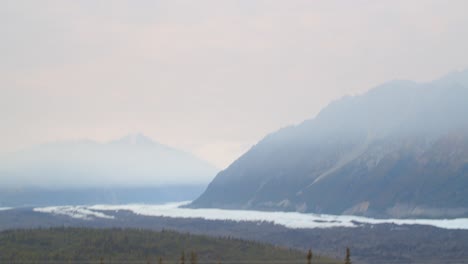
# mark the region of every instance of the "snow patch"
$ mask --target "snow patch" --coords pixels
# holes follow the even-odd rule
[[[255,222],[265,221],[270,222],[290,228],[321,228],[344,227],[358,227],[360,223],[367,224],[388,224],[390,223],[398,225],[427,225],[447,229],[468,229],[468,218],[450,219],[377,219],[348,215],[309,214],[293,212],[270,212],[247,210],[234,210],[214,209],[210,208],[204,209],[200,209],[180,208],[180,206],[188,204],[189,202],[182,203],[172,203],[161,205],[146,205],[142,204],[124,205],[98,205],[90,206],[89,209],[102,211],[113,210],[111,211],[127,210],[139,215],[152,216],[158,216],[180,218],[200,218],[210,220],[254,221]]]
[[[55,215],[64,215],[79,219],[87,220],[91,220],[95,218],[115,219],[114,218],[114,216],[110,216],[103,213],[88,209],[86,206],[57,206],[53,207],[34,208],[33,211],[37,212],[54,214]]]
[[[68,215],[75,218],[88,219],[92,219],[92,217],[111,218],[115,217],[106,215],[101,211],[117,211],[124,210],[132,212],[138,215],[161,217],[184,218],[199,218],[209,220],[220,220],[260,222],[269,222],[294,229],[301,228],[310,228],[357,227],[364,224],[426,225],[446,229],[464,229],[468,230],[468,218],[450,219],[376,219],[358,216],[346,215],[310,214],[292,212],[270,212],[247,210],[231,210],[207,208],[198,209],[184,208],[180,207],[191,202],[183,202],[181,203],[172,203],[157,205],[139,204],[117,205],[68,206],[37,208],[34,211],[56,214]]]

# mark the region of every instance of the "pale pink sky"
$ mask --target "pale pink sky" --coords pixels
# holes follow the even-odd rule
[[[394,79],[431,80],[454,70],[468,67],[468,1],[445,0],[375,1],[291,1],[277,0],[253,1],[249,0],[225,1],[119,1],[25,1],[0,1],[0,153],[14,151],[31,145],[50,141],[87,138],[105,142],[139,130],[159,142],[189,151],[222,169],[268,133],[313,117],[331,101],[344,95],[363,92],[383,82]]]

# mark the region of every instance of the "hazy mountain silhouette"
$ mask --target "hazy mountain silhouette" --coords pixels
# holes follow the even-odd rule
[[[191,207],[210,207],[279,210],[340,214],[360,214],[376,216],[410,217],[414,216],[437,217],[468,215],[468,129],[468,71],[452,73],[438,80],[428,83],[417,83],[409,81],[392,81],[373,89],[362,95],[345,97],[330,104],[314,118],[296,126],[287,127],[267,136],[225,170],[220,172],[201,196],[192,203]]]
[[[39,199],[44,204],[64,203],[64,199],[72,204],[83,203],[108,202],[150,202],[193,199],[202,192],[203,188],[213,178],[217,171],[213,166],[187,153],[155,142],[141,134],[134,134],[106,143],[100,143],[88,140],[48,143],[5,156],[0,159],[0,204],[37,204]]]

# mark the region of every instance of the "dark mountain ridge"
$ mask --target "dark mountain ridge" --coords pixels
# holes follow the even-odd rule
[[[225,170],[219,173],[202,195],[192,203],[191,207],[210,207],[275,210],[339,214],[357,214],[386,217],[455,217],[468,216],[468,159],[468,71],[452,73],[441,79],[428,83],[418,83],[407,81],[393,81],[375,88],[362,95],[346,97],[331,103],[313,119],[305,121],[299,125],[284,128],[267,136]]]

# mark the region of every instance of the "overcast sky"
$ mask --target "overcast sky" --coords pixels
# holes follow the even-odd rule
[[[222,168],[226,166],[268,133],[313,117],[331,101],[344,95],[360,93],[388,80],[407,79],[426,81],[440,77],[450,71],[468,67],[468,1],[445,0],[397,1],[329,1],[240,0],[234,1],[156,1],[95,1],[36,1],[2,0],[0,6],[0,152],[14,151],[31,145],[50,141],[74,139],[90,139],[106,141],[139,131],[161,143],[186,150]]]

